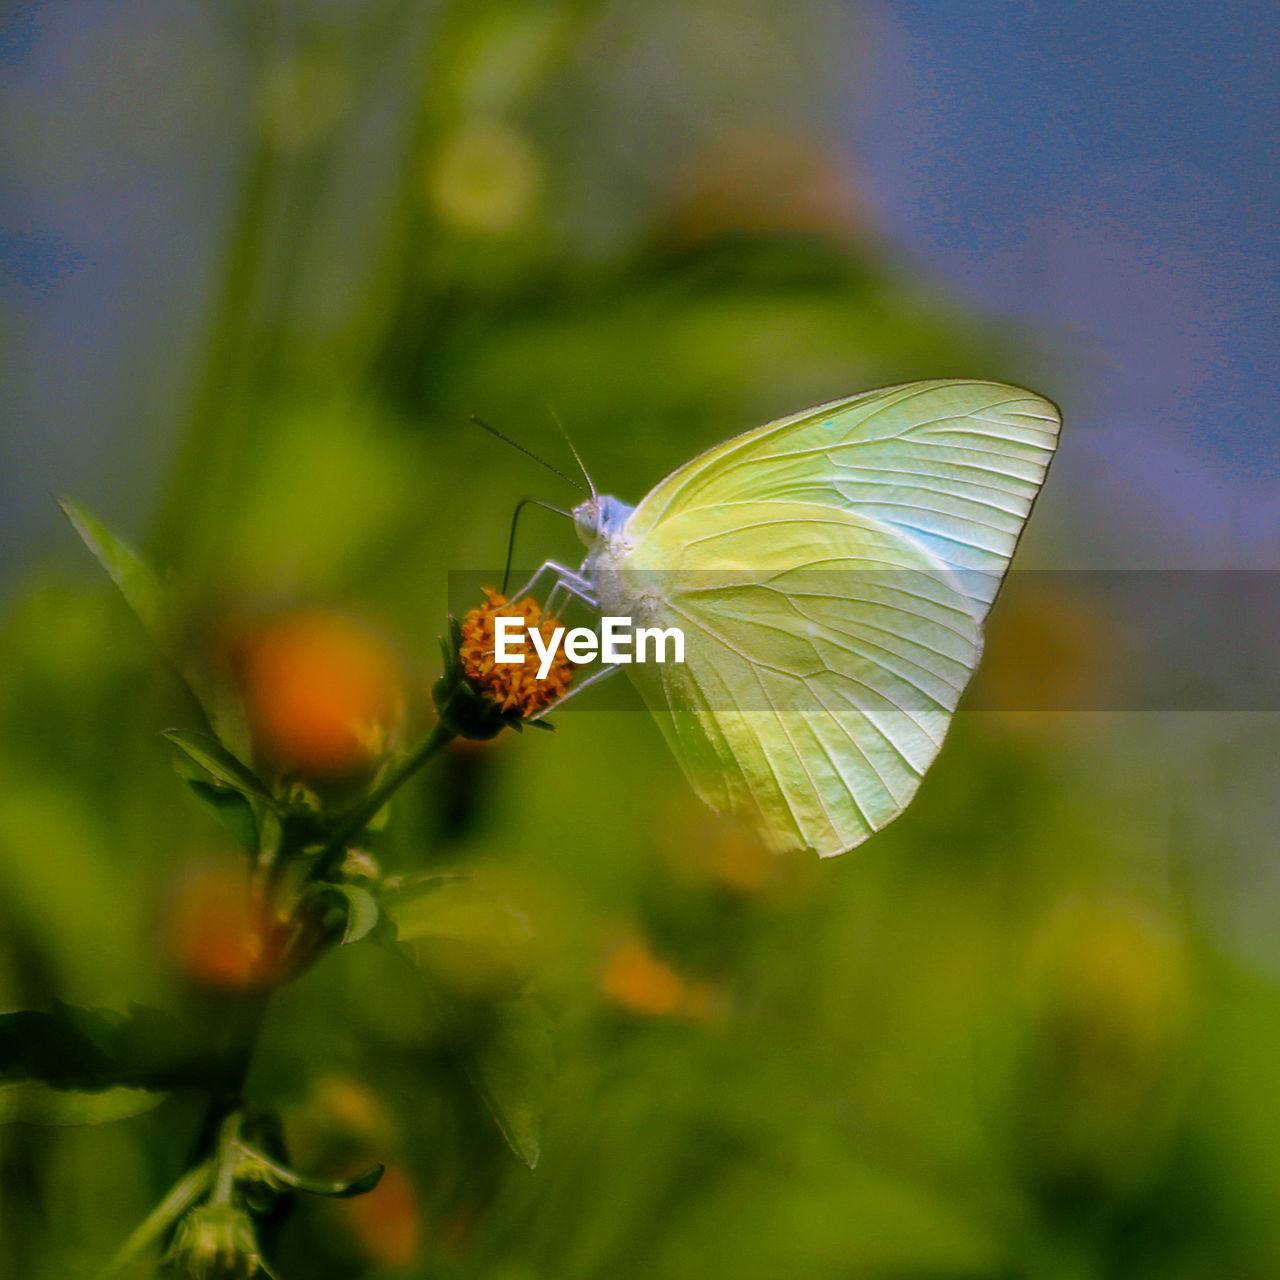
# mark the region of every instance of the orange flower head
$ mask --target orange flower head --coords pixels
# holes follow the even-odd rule
[[[468,612],[462,623],[459,656],[464,674],[474,687],[489,697],[502,712],[518,711],[525,719],[548,707],[566,692],[572,676],[572,664],[561,648],[557,650],[545,678],[538,679],[539,658],[525,630],[514,643],[508,638],[508,648],[519,650],[520,662],[497,663],[495,618],[512,617],[520,619],[526,628],[537,628],[549,646],[558,623],[556,619],[543,615],[541,606],[528,597],[518,603],[510,603],[499,592],[486,588],[487,603]]]

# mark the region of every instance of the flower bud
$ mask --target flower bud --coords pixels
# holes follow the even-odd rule
[[[168,1258],[173,1274],[186,1280],[249,1280],[265,1270],[259,1250],[252,1221],[247,1213],[229,1204],[201,1206],[191,1211],[181,1222]]]

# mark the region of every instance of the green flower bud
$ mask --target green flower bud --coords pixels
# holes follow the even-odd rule
[[[246,1212],[231,1205],[205,1205],[192,1210],[180,1224],[168,1257],[173,1274],[186,1280],[248,1280],[266,1270],[260,1254],[252,1220]]]

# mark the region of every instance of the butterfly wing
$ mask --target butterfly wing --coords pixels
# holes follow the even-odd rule
[[[885,388],[811,409],[739,436],[696,457],[662,481],[637,507],[627,527],[628,540],[641,545],[671,516],[747,500],[791,500],[851,510],[883,522],[926,549],[955,572],[980,622],[993,601],[1057,443],[1061,420],[1055,405],[1034,393],[1005,384],[971,380],[933,380]]]
[[[903,810],[941,744],[951,714],[978,657],[979,627],[953,575],[932,556],[880,522],[851,512],[804,503],[745,502],[715,512],[703,508],[670,517],[618,573],[601,578],[602,607],[650,626],[683,628],[685,662],[635,665],[628,668],[696,790],[711,805],[752,819],[773,847],[835,854],[857,845]]]
[[[1028,392],[989,382],[930,382],[891,388],[814,409],[731,440],[677,470],[643,500],[623,531],[631,552],[599,585],[605,611],[637,615],[643,624],[684,628],[686,662],[629,668],[696,790],[712,805],[753,819],[773,847],[835,854],[853,847],[904,810],[935,754],[981,651],[981,622],[998,588],[1056,443],[1059,418],[1052,404]]]

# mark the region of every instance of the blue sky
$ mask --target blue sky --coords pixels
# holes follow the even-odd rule
[[[1069,430],[1061,465],[1078,484],[1097,486],[1113,514],[1080,557],[1092,563],[1274,566],[1280,562],[1280,181],[1280,7],[1272,3],[1116,3],[1025,0],[985,3],[876,0],[869,7],[878,47],[854,145],[884,231],[897,246],[936,278],[1001,314],[1029,322],[1050,367],[1057,366]]]

